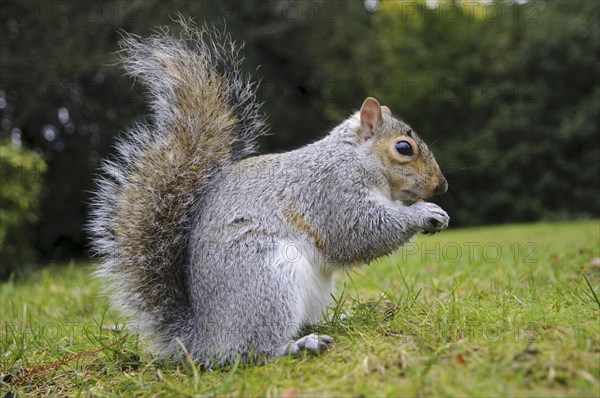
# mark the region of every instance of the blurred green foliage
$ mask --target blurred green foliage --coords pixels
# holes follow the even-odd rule
[[[6,278],[11,272],[24,267],[33,260],[33,250],[28,237],[28,228],[38,220],[39,207],[42,188],[42,177],[46,169],[46,165],[41,156],[30,150],[18,147],[6,141],[0,141],[0,181],[2,185],[0,192],[0,280]]]
[[[143,92],[117,67],[119,30],[145,35],[156,25],[175,25],[170,17],[177,12],[227,30],[236,41],[244,42],[245,69],[261,81],[259,96],[273,133],[261,140],[261,152],[289,150],[319,138],[359,106],[367,95],[376,97],[406,121],[429,143],[449,181],[449,193],[434,199],[450,213],[453,226],[538,220],[596,217],[600,215],[600,137],[598,123],[600,100],[600,2],[593,0],[553,1],[438,1],[345,1],[317,0],[162,2],[157,0],[85,2],[33,1],[3,4],[1,35],[0,117],[2,133],[41,151],[48,163],[39,229],[35,237],[36,247],[49,258],[82,254],[87,240],[82,228],[99,159],[110,155],[115,138],[136,119],[143,118],[148,112]]]
[[[468,225],[597,216],[599,212],[600,176],[600,138],[598,124],[600,108],[600,3],[589,1],[532,2],[521,4],[507,2],[444,2],[436,8],[427,7],[426,3],[383,2],[380,10],[371,17],[365,40],[344,38],[330,46],[338,47],[349,41],[354,59],[350,68],[344,68],[336,58],[328,59],[328,79],[344,88],[329,106],[330,114],[341,117],[345,109],[343,99],[352,97],[358,85],[362,95],[374,96],[415,127],[431,146],[450,183],[450,193],[436,200],[450,212],[454,225]]]

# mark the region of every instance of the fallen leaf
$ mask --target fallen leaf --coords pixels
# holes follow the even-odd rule
[[[461,353],[455,355],[454,360],[457,367],[460,368],[464,367],[467,363],[467,361],[463,354],[459,354]]]
[[[296,388],[292,387],[283,391],[281,395],[281,398],[296,398],[298,395],[298,391]]]

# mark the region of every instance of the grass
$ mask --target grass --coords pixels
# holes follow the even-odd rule
[[[39,396],[58,395],[81,396],[265,396],[274,397],[319,396],[600,396],[600,269],[590,261],[600,256],[600,222],[587,221],[449,230],[432,237],[422,236],[400,253],[340,276],[336,305],[330,311],[336,320],[311,327],[312,331],[329,334],[336,339],[332,348],[321,356],[276,359],[263,366],[235,365],[213,371],[201,371],[192,364],[176,364],[157,361],[131,331],[114,331],[104,326],[120,322],[116,314],[108,308],[106,299],[100,296],[97,283],[90,278],[90,266],[75,264],[46,268],[27,280],[6,282],[1,286],[0,377],[1,396]],[[338,314],[351,313],[349,320],[339,321]]]

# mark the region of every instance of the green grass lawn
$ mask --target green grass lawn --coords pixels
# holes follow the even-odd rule
[[[1,284],[0,379],[1,396],[45,396],[49,395],[118,396],[140,395],[151,396],[195,395],[292,397],[325,396],[600,396],[600,269],[590,261],[600,256],[600,222],[590,221],[448,230],[434,236],[422,236],[398,254],[340,276],[335,308],[330,314],[351,313],[349,320],[324,322],[310,329],[336,338],[332,348],[320,356],[276,359],[263,366],[236,365],[204,372],[191,365],[159,362],[132,331],[115,331],[105,326],[121,321],[99,293],[98,283],[90,277],[91,266],[83,264],[47,268],[28,279]]]

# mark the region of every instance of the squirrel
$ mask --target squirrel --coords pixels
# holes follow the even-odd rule
[[[434,233],[448,227],[449,215],[437,205],[422,200],[447,191],[447,183],[428,145],[409,126],[374,98],[367,98],[359,109],[318,141],[286,153],[255,155],[257,138],[266,132],[266,124],[256,97],[257,85],[241,72],[239,48],[231,38],[214,28],[199,28],[191,21],[182,21],[181,33],[173,35],[165,28],[145,38],[126,33],[120,42],[126,72],[143,83],[150,97],[151,120],[134,124],[117,145],[117,156],[104,161],[88,224],[94,254],[101,259],[96,272],[117,309],[136,320],[140,335],[149,341],[151,351],[160,357],[181,360],[188,358],[204,366],[222,365],[239,360],[248,362],[323,350],[334,340],[326,335],[297,336],[304,326],[321,321],[334,291],[334,273],[392,253],[419,232]]]

